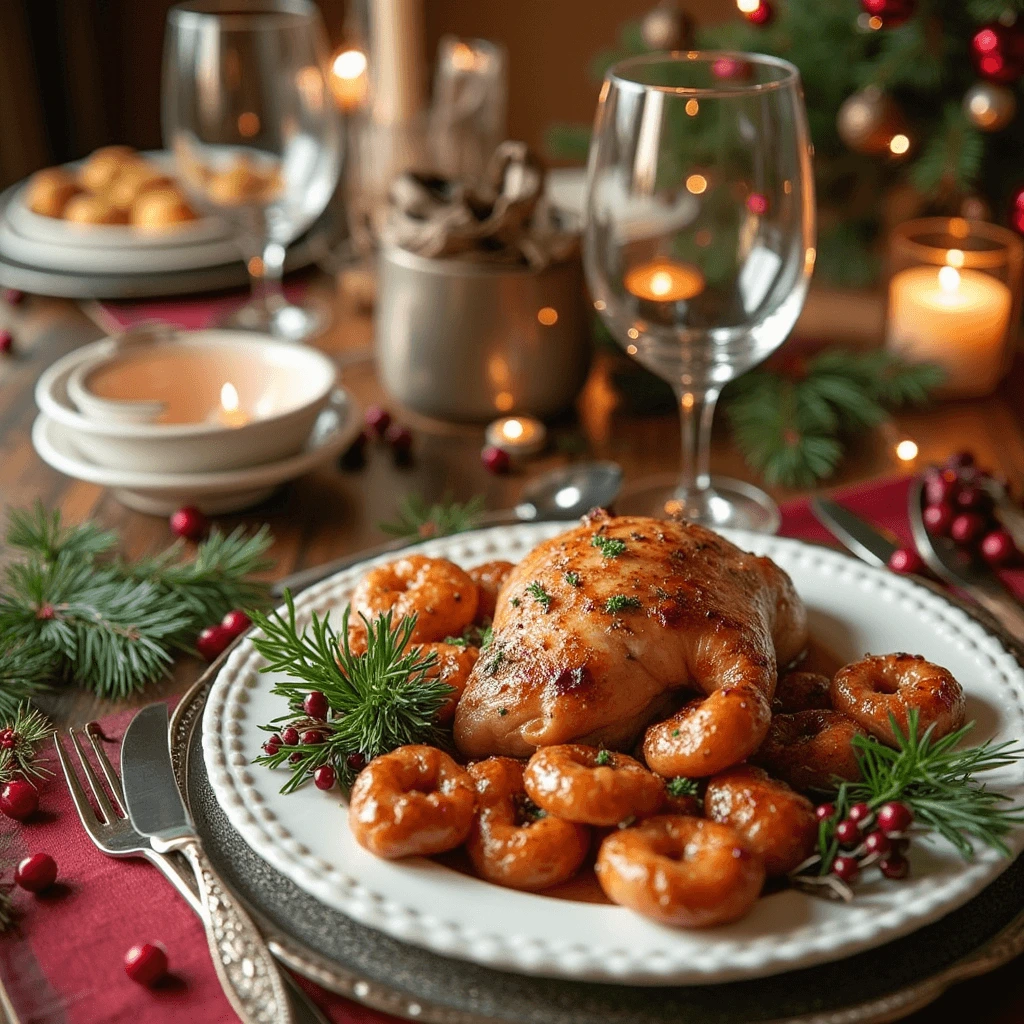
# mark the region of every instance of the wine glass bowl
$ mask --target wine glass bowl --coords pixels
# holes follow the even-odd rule
[[[170,10],[165,44],[162,100],[164,141],[174,154],[179,175],[191,199],[201,210],[221,216],[234,226],[253,284],[253,301],[241,311],[237,325],[266,330],[295,339],[305,336],[313,326],[308,312],[286,303],[280,285],[286,246],[310,226],[328,204],[337,182],[340,163],[340,127],[325,75],[327,52],[320,15],[310,0],[252,0],[244,6],[221,0],[193,0]]]
[[[802,309],[815,258],[815,221],[811,149],[798,71],[784,60],[753,54],[695,51],[630,58],[610,68],[602,88],[589,155],[584,264],[595,307],[626,353],[672,385],[679,400],[683,429],[683,466],[680,478],[633,489],[619,505],[715,525],[770,530],[778,526],[777,510],[769,497],[750,485],[711,480],[708,467],[711,423],[717,397],[728,382],[761,361],[784,342]]]

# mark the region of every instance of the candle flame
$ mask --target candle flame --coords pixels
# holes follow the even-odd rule
[[[958,269],[964,267],[965,257],[964,252],[959,249],[951,249],[947,252],[946,261],[949,266]]]
[[[911,439],[903,439],[895,447],[895,453],[900,460],[908,462],[913,461],[919,455],[919,446]]]
[[[521,437],[525,431],[522,422],[517,419],[511,419],[504,424],[502,429],[505,437],[510,440],[515,440]]]
[[[945,266],[939,270],[938,277],[940,286],[944,292],[951,294],[959,290],[961,277],[958,271],[953,266]]]
[[[332,65],[333,74],[342,80],[353,80],[358,78],[367,70],[367,56],[361,51],[354,48],[340,52],[335,58]]]
[[[667,271],[657,271],[652,277],[650,281],[650,288],[652,293],[657,296],[661,296],[665,295],[671,290],[673,282],[672,276]]]
[[[221,405],[224,411],[229,413],[238,411],[239,405],[239,396],[237,390],[233,384],[226,382],[222,387],[220,395]]]

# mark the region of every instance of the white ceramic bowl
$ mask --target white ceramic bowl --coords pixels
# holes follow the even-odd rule
[[[154,473],[200,473],[252,467],[289,457],[301,449],[336,383],[336,365],[320,351],[248,332],[206,329],[144,346],[121,346],[107,338],[67,355],[43,373],[36,386],[36,404],[48,417],[72,431],[77,449],[99,466]],[[131,422],[112,417],[99,420],[77,409],[68,394],[68,379],[83,365],[92,368],[78,384],[105,399],[166,402],[172,422]],[[234,384],[249,420],[236,426],[201,419],[218,401],[224,383]]]

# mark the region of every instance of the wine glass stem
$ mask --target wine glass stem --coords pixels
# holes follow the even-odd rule
[[[263,244],[261,255],[249,261],[254,301],[261,305],[268,316],[286,303],[282,283],[285,253],[285,247],[276,242],[268,241]]]
[[[682,465],[677,497],[684,505],[686,518],[698,518],[711,486],[710,467],[710,451],[712,424],[716,405],[720,392],[716,390],[697,392],[681,386],[676,389],[681,412],[682,444]]]

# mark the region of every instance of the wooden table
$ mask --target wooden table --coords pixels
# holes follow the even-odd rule
[[[363,470],[345,472],[332,465],[293,483],[256,510],[220,519],[223,526],[270,524],[276,577],[383,541],[378,523],[392,518],[402,497],[415,491],[434,501],[447,492],[460,500],[482,493],[490,509],[512,506],[527,475],[560,465],[581,453],[622,463],[628,481],[674,469],[678,460],[678,424],[673,414],[643,417],[625,412],[610,383],[610,358],[599,358],[580,402],[579,417],[554,426],[554,452],[505,477],[490,476],[481,466],[482,427],[443,425],[393,410],[414,429],[416,454],[410,465],[397,465],[386,447],[373,447]],[[173,540],[165,520],[128,511],[100,487],[67,479],[41,462],[31,446],[30,428],[37,411],[31,390],[40,373],[59,356],[105,333],[74,303],[31,297],[15,308],[0,304],[0,324],[15,332],[17,354],[0,360],[0,505],[25,506],[37,499],[61,510],[70,522],[92,517],[120,533],[124,553],[132,558],[161,549]],[[894,443],[911,436],[920,446],[919,464],[940,460],[953,451],[969,447],[984,464],[1004,473],[1018,485],[1024,480],[1024,367],[1018,366],[995,396],[980,400],[945,404],[896,416],[892,425],[856,446],[833,486],[909,471],[894,455]],[[932,1007],[910,1018],[917,1023],[951,1020],[1006,1024],[1024,1020],[1024,990],[1018,980],[1019,960],[993,974],[956,987]],[[348,361],[343,380],[362,406],[386,402],[368,360],[372,338],[372,321],[335,297],[332,283],[324,278],[314,287],[335,305],[335,321],[316,346]],[[59,724],[81,723],[115,709],[84,694],[67,691],[47,708]],[[754,479],[722,430],[714,441],[714,472],[744,479]],[[161,693],[182,692],[197,677],[198,663],[183,658],[170,679],[129,703],[145,703]],[[796,492],[774,491],[780,501],[796,496]]]

